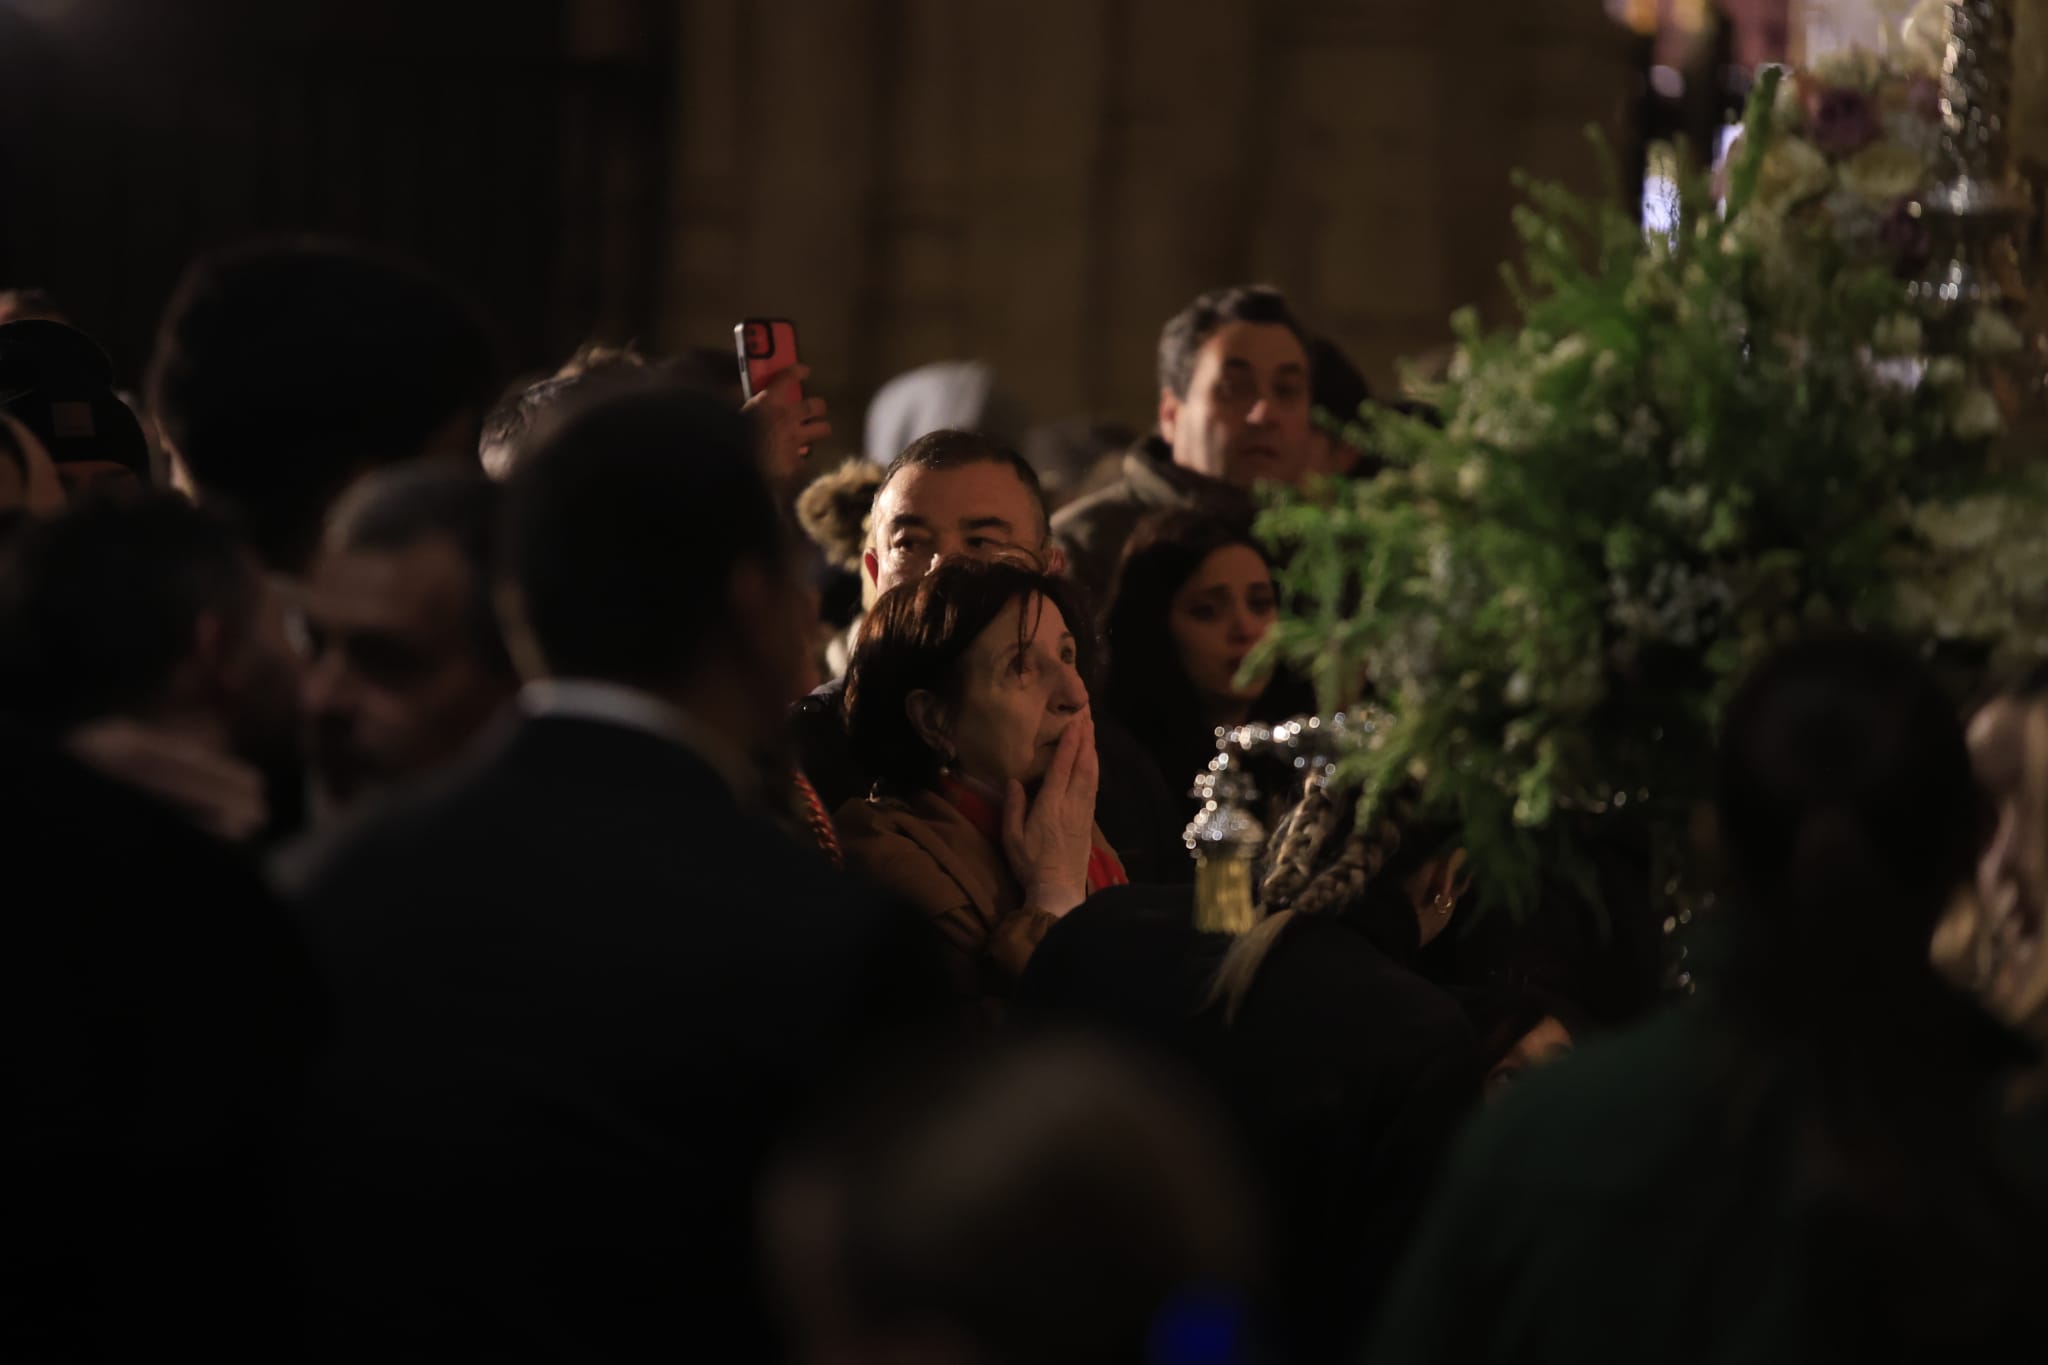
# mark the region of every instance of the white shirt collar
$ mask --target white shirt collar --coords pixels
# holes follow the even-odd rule
[[[543,679],[526,684],[519,695],[520,708],[527,716],[575,719],[615,725],[651,734],[683,747],[708,764],[741,799],[751,799],[759,794],[762,778],[743,750],[681,709],[651,693],[617,683],[590,679]]]

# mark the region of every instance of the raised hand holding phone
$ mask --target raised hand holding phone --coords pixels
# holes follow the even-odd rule
[[[763,467],[771,480],[780,483],[793,478],[812,445],[831,435],[824,399],[804,396],[802,385],[811,370],[799,362],[794,324],[785,319],[750,318],[735,326],[735,340],[746,409],[760,425]]]

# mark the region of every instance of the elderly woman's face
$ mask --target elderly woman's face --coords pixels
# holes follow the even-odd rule
[[[936,724],[955,771],[961,776],[999,785],[1013,779],[1032,784],[1044,776],[1064,729],[1089,705],[1088,692],[1078,671],[1075,638],[1058,608],[1041,598],[1013,600],[980,634],[962,660],[957,703]]]

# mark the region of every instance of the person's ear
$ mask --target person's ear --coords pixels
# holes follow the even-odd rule
[[[871,546],[863,551],[862,561],[866,576],[868,589],[871,595],[879,586],[879,557]]]
[[[905,699],[905,713],[913,729],[924,743],[950,763],[955,757],[946,709],[938,695],[926,689],[915,689]]]
[[[1169,445],[1173,442],[1178,415],[1183,400],[1169,388],[1161,387],[1157,412],[1158,418],[1158,433]]]
[[[1043,558],[1044,572],[1050,576],[1061,577],[1066,575],[1070,566],[1063,546],[1056,540],[1049,540]]]

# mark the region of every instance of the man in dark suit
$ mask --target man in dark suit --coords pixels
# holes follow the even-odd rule
[[[673,389],[630,388],[570,414],[521,456],[506,494],[503,592],[510,644],[530,682],[517,719],[458,770],[355,830],[314,871],[300,901],[310,940],[335,996],[335,1043],[317,1079],[304,1165],[303,1268],[321,1357],[349,1361],[755,1359],[767,1355],[749,1232],[756,1172],[791,1112],[860,1045],[890,1031],[923,1000],[922,927],[867,899],[780,835],[762,810],[757,750],[773,741],[804,673],[806,597],[743,418],[709,397]]]
[[[186,1358],[229,1363],[298,1360],[284,1250],[280,1162],[304,1064],[318,1025],[317,987],[302,945],[244,852],[212,836],[170,803],[88,767],[43,736],[0,722],[0,826],[7,876],[0,927],[0,1217],[0,1359],[24,1365]]]

